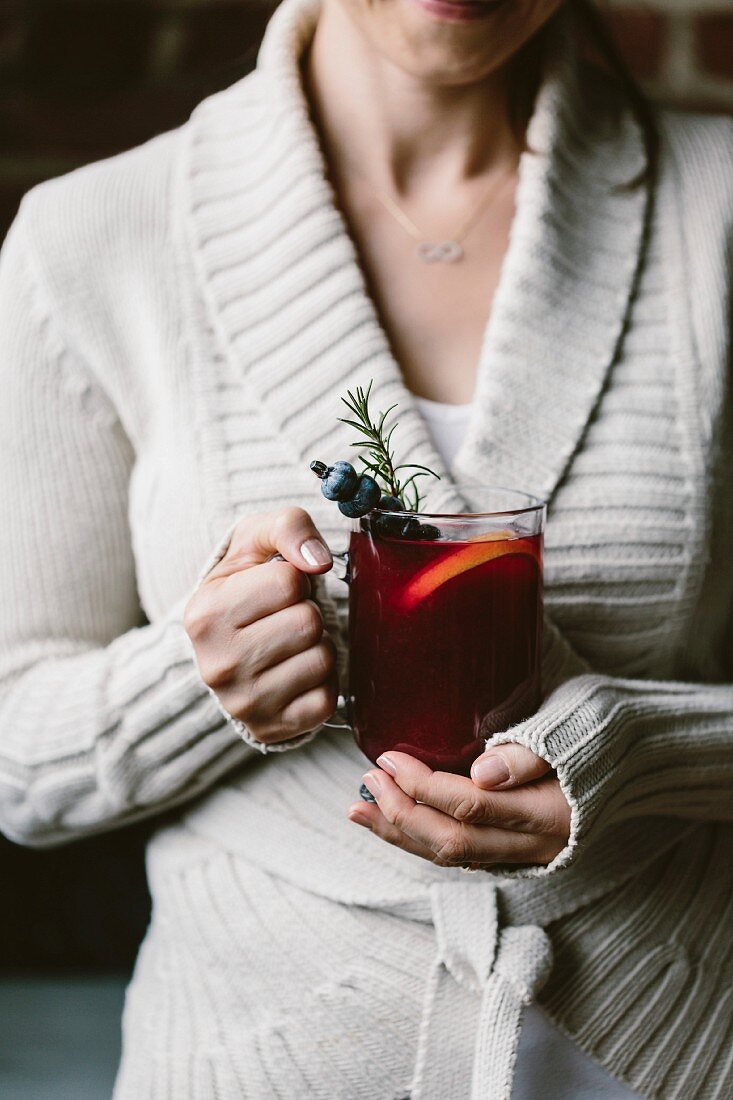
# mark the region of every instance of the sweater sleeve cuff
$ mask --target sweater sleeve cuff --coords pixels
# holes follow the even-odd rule
[[[608,734],[616,713],[608,698],[604,677],[587,674],[564,683],[549,697],[534,716],[503,733],[494,735],[487,743],[487,748],[509,743],[523,745],[548,762],[556,773],[562,790],[571,808],[570,834],[567,845],[549,865],[520,872],[521,877],[538,877],[552,873],[572,862],[598,820],[600,810],[611,796],[616,761],[611,747],[614,741]]]
[[[580,713],[574,714],[571,706],[561,704],[565,685],[596,680],[588,672],[588,665],[574,650],[550,620],[546,618],[543,629],[543,702],[537,713],[523,722],[505,731],[496,733],[486,741],[486,749],[511,742],[525,746],[550,763],[556,772],[563,792],[571,808],[571,824],[568,844],[547,866],[530,866],[504,869],[501,873],[510,878],[533,878],[546,877],[571,863],[587,826],[584,797],[585,787],[578,782],[572,766],[572,751],[568,751],[573,735],[582,725],[584,716]]]

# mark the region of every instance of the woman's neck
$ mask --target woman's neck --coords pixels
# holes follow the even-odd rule
[[[509,121],[505,81],[499,73],[469,86],[434,86],[412,77],[375,51],[338,3],[326,2],[323,6],[313,41],[304,63],[306,87],[332,169],[337,178],[359,173],[373,185],[406,197],[417,191],[458,187],[516,162],[517,142]]]

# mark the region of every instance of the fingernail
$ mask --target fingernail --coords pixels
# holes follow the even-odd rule
[[[394,777],[396,774],[396,765],[390,757],[386,755],[380,755],[375,763]]]
[[[312,566],[320,566],[332,563],[332,557],[330,552],[323,542],[316,538],[310,538],[303,543],[300,548],[300,554],[307,563]]]
[[[511,774],[504,760],[499,756],[491,756],[475,763],[472,769],[472,777],[476,782],[490,786],[496,786],[511,778]]]
[[[369,791],[378,799],[381,794],[381,784],[375,773],[367,773],[362,777],[362,781]]]
[[[371,822],[366,816],[358,811],[349,812],[349,820],[366,828],[371,829]]]

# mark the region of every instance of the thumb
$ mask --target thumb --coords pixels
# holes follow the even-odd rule
[[[221,578],[265,562],[277,554],[303,572],[318,574],[326,572],[334,565],[331,553],[308,512],[296,506],[276,511],[247,516],[238,523],[233,532],[227,551],[221,561],[209,575],[210,579]]]
[[[475,760],[471,770],[471,778],[476,785],[483,789],[510,789],[541,777],[551,770],[551,765],[526,747],[511,742],[498,746],[494,746]]]

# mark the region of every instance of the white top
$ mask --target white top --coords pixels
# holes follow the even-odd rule
[[[428,427],[434,442],[446,465],[450,469],[465,435],[474,404],[448,404],[421,397],[415,396],[415,401]]]
[[[646,223],[645,189],[615,186],[638,176],[643,152],[635,124],[625,116],[613,128],[571,68],[543,84],[521,167],[516,217],[479,369],[476,418],[460,457],[475,479],[553,495],[547,538],[546,698],[537,714],[503,736],[535,748],[556,769],[573,808],[570,841],[550,864],[471,876],[416,859],[346,820],[365,763],[351,736],[318,729],[267,752],[235,717],[226,715],[200,678],[180,615],[199,574],[234,522],[252,513],[300,504],[337,549],[349,523],[321,493],[308,462],[355,457],[340,395],[373,379],[372,410],[399,404],[395,449],[402,462],[443,465],[404,386],[328,184],[302,92],[299,60],[312,34],[315,4],[285,0],[276,10],[258,72],[202,104],[185,126],[120,156],[41,185],[26,198],[0,259],[0,827],[19,840],[41,846],[170,810],[147,850],[154,913],[125,1010],[123,1066],[115,1100],[306,1097],[305,1080],[334,1100],[470,1098],[506,1100],[523,1000],[533,998],[581,1048],[646,1098],[726,1100],[733,1094],[725,1008],[731,973],[722,962],[730,935],[731,643],[733,438],[728,430],[733,172],[730,122],[662,113],[661,199]],[[346,586],[331,574],[313,589],[346,670]],[[436,508],[452,487],[446,477],[424,491]]]
[[[612,1077],[553,1025],[537,1006],[531,1004],[526,1011],[519,1047],[511,1100],[594,1100],[631,1100],[639,1095]],[[414,395],[415,401],[427,425],[434,443],[449,470],[464,438],[473,409],[473,404],[449,404]]]

